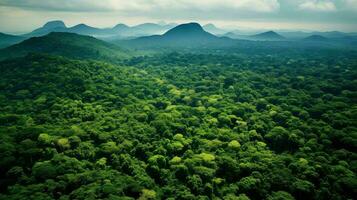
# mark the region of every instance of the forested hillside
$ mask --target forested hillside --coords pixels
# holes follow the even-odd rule
[[[338,200],[355,199],[357,184],[356,169],[357,127],[357,57],[355,52],[314,51],[310,54],[298,53],[292,49],[291,53],[277,54],[266,53],[262,54],[194,54],[174,53],[128,58],[120,66],[99,61],[81,61],[53,55],[30,54],[23,58],[1,61],[0,69],[0,199],[11,200],[70,199],[198,199],[250,200],[334,199]]]
[[[2,48],[15,44],[24,40],[26,38],[20,37],[22,36],[17,36],[6,34],[0,32],[0,48]]]
[[[0,50],[0,61],[9,58],[15,58],[25,56],[29,53],[42,53],[65,56],[70,58],[91,59],[120,59],[128,57],[129,52],[126,49],[125,51],[121,48],[112,44],[107,43],[90,36],[86,36],[73,33],[55,32],[51,32],[50,34],[40,37],[34,37],[26,40],[20,43]]]

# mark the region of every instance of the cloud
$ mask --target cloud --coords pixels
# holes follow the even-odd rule
[[[0,0],[0,32],[7,30],[29,30],[40,26],[47,21],[60,19],[65,21],[70,25],[74,25],[80,23],[85,23],[93,26],[108,27],[113,25],[119,22],[123,23],[134,24],[164,20],[170,22],[174,22],[181,23],[191,21],[195,21],[203,23],[215,23],[235,25],[239,26],[243,24],[248,27],[257,28],[270,26],[275,27],[306,27],[311,28],[331,27],[331,30],[340,28],[347,30],[356,31],[357,4],[357,0],[41,0]]]
[[[357,0],[345,0],[346,9],[351,10],[357,10]]]
[[[64,11],[82,11],[91,12],[95,11],[99,12],[106,11],[121,11],[130,12],[156,11],[165,9],[168,10],[197,10],[212,11],[226,9],[237,11],[248,11],[265,13],[266,12],[273,12],[279,9],[280,5],[278,0],[102,0],[98,1],[88,0],[48,0],[44,1],[34,0],[0,0],[0,5],[4,6],[19,7],[24,9],[41,10]]]
[[[211,10],[222,9],[245,10],[259,12],[273,12],[279,9],[280,5],[278,1],[276,0],[209,0],[201,1],[183,0],[180,0],[172,2],[178,2],[187,8],[193,8],[205,10]],[[156,0],[156,2],[160,4],[160,2],[170,2],[167,0]]]
[[[103,1],[99,1],[79,0],[72,1],[70,0],[60,0],[62,1],[52,0],[41,1],[37,0],[0,0],[0,6],[21,8],[25,10],[33,10],[56,11],[103,11],[108,10],[108,6],[105,5]]]
[[[304,10],[311,11],[326,12],[337,11],[336,6],[334,2],[326,0],[309,0],[311,1],[306,1],[302,3],[299,5],[299,9]]]

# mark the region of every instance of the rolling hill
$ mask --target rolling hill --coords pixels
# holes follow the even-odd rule
[[[72,58],[86,58],[90,59],[105,58],[124,58],[128,56],[128,54],[118,47],[112,44],[107,43],[90,36],[85,36],[72,33],[54,32],[47,35],[40,37],[34,37],[26,40],[18,44],[8,47],[4,49],[0,50],[0,60],[8,58],[19,57],[23,56],[29,53],[42,53],[58,55],[64,56]]]
[[[11,34],[0,33],[0,48],[2,48],[7,47],[20,42],[24,40],[25,40],[25,38],[20,36],[10,35]]]
[[[278,41],[283,40],[286,38],[281,35],[273,31],[269,31],[267,32],[266,32],[250,36],[249,38],[255,40],[272,41]]]
[[[242,35],[238,33],[232,32],[228,32],[224,34],[221,36],[227,37],[233,39],[249,40],[246,35]]]
[[[304,38],[303,41],[314,42],[325,42],[329,40],[329,39],[323,36],[319,35],[311,35],[311,36]]]
[[[95,28],[82,23],[74,26],[67,29],[66,32],[75,33],[83,35],[92,35],[111,34],[111,32],[110,30]]]
[[[33,37],[37,37],[46,35],[50,33],[51,32],[66,32],[67,28],[63,21],[57,20],[55,21],[50,21],[45,24],[41,27],[29,33],[22,35],[24,37],[28,37],[26,38]]]

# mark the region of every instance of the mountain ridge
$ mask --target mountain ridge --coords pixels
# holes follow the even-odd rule
[[[158,35],[146,36],[122,42],[120,44],[138,47],[139,48],[152,46],[153,47],[196,47],[200,46],[201,47],[215,45],[222,46],[230,44],[233,40],[226,37],[219,37],[212,34],[204,30],[200,24],[194,22],[190,22],[192,23],[181,24],[169,30],[162,35]]]
[[[11,46],[4,49],[0,50],[0,60],[10,58],[21,57],[29,53],[43,53],[57,55],[66,56],[70,58],[80,58],[78,59],[87,58],[123,58],[129,55],[116,45],[105,42],[97,39],[91,36],[87,36],[81,35],[75,33],[59,32],[52,32],[44,36],[38,37],[33,37],[29,39],[25,40],[20,43]]]
[[[26,39],[26,38],[19,36],[13,35],[2,33],[0,31],[0,49],[3,48],[7,47],[22,41]]]
[[[278,40],[282,40],[286,39],[286,38],[279,34],[274,31],[268,31],[266,32],[261,33],[254,35],[250,36],[251,39],[264,40],[271,41]]]
[[[156,34],[160,33],[160,34],[169,29],[172,28],[172,24],[162,25],[157,24],[153,23],[146,23],[140,24],[133,26],[129,26],[125,24],[119,23],[113,27],[109,28],[99,28],[93,27],[83,23],[78,24],[71,27],[67,27],[64,22],[59,20],[51,21],[46,23],[41,27],[34,30],[21,36],[26,37],[37,37],[46,35],[52,32],[67,32],[93,36],[106,36],[111,37],[114,35],[119,35],[127,37],[149,35]]]
[[[329,39],[323,36],[319,35],[313,35],[309,36],[305,38],[303,38],[303,41],[308,41],[313,42],[311,41],[320,42],[324,42],[329,40]]]

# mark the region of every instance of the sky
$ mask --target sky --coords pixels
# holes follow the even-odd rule
[[[119,23],[124,23],[129,25],[133,25],[148,22],[159,22],[163,21],[170,23],[198,22],[202,24],[212,23],[219,27],[233,29],[256,30],[260,29],[279,30],[304,30],[331,31],[335,30],[349,32],[357,32],[357,0],[0,0],[0,32],[15,33],[22,33],[30,31],[41,26],[46,22],[52,20],[63,20],[69,27],[77,24],[82,23],[97,27],[111,27]]]

